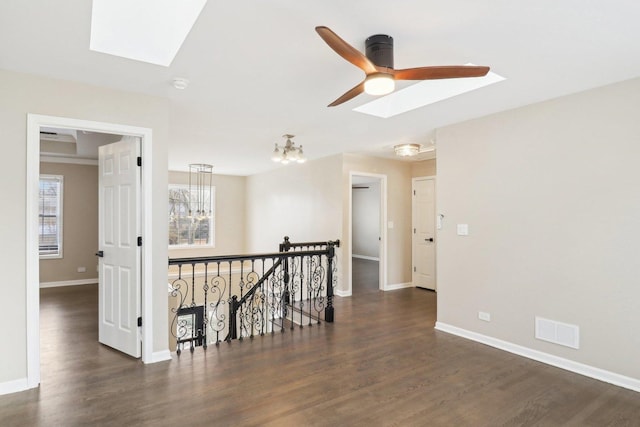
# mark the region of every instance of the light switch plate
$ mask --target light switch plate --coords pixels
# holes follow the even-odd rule
[[[392,221],[388,221],[388,229],[393,229],[394,227],[394,222]]]
[[[469,233],[469,228],[468,224],[457,224],[457,235],[464,236],[468,235]]]

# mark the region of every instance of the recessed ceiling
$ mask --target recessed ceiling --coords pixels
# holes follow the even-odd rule
[[[91,23],[90,49],[94,51],[164,66],[169,66],[183,43],[205,4],[206,0],[93,0]]]
[[[433,0],[387,2],[367,0],[302,2],[298,0],[226,2],[207,2],[169,67],[164,67],[89,50],[91,30],[91,2],[87,1],[0,1],[0,68],[166,98],[169,111],[169,168],[184,169],[195,160],[216,165],[215,173],[249,175],[280,167],[269,159],[275,142],[280,142],[282,133],[293,133],[310,160],[347,151],[394,158],[393,146],[405,142],[427,144],[435,129],[461,121],[640,76],[640,24],[640,2],[625,0],[610,2],[585,2],[581,0],[515,2],[508,0],[453,0],[445,2]],[[326,25],[355,47],[363,50],[366,37],[376,34],[388,34],[395,39],[395,68],[437,65],[475,63],[489,66],[508,80],[384,119],[352,111],[375,98],[364,94],[337,107],[327,108],[327,103],[362,79],[363,73],[330,50],[314,30],[317,25]],[[190,83],[186,90],[176,90],[172,84],[174,77],[185,77]]]

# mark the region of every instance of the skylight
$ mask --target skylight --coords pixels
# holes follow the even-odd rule
[[[167,67],[170,65],[206,3],[206,0],[93,0],[90,49],[94,51],[136,60]]]
[[[433,80],[426,80],[372,101],[353,109],[355,111],[383,118],[387,118],[468,92],[505,80],[505,78],[490,71],[486,76],[482,77]]]

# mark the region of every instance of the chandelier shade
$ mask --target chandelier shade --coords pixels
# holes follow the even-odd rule
[[[290,134],[286,134],[282,137],[286,139],[284,146],[279,146],[276,142],[274,150],[271,157],[272,161],[277,162],[284,164],[287,164],[291,162],[303,163],[306,162],[302,146],[297,146],[290,140],[295,136]]]

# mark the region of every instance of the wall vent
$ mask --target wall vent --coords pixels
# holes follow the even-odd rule
[[[579,349],[579,326],[547,319],[535,316],[535,338],[576,349]]]

